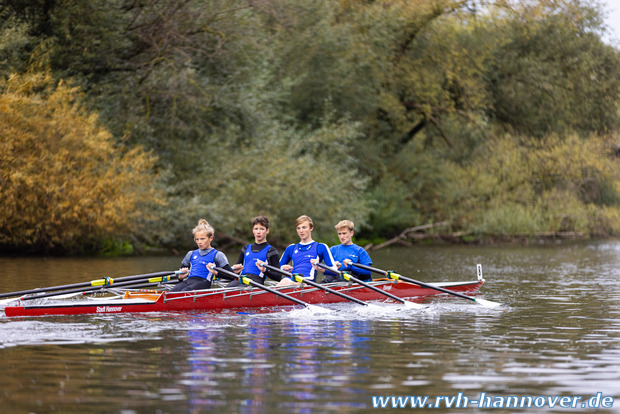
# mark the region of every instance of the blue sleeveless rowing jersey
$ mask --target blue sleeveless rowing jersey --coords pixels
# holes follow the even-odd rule
[[[267,262],[267,254],[271,247],[268,243],[263,249],[258,252],[254,252],[251,247],[253,245],[247,245],[245,249],[243,274],[251,274],[256,275],[264,279],[266,277],[259,269],[256,264],[257,259],[263,262]]]
[[[292,260],[293,266],[292,273],[299,273],[305,278],[315,281],[316,276],[316,272],[311,263],[311,259],[318,259],[330,267],[334,266],[334,261],[330,251],[326,244],[314,241],[307,244],[298,243],[287,247],[280,260],[280,266],[287,264]]]
[[[201,255],[199,249],[193,251],[190,260],[190,272],[189,277],[197,277],[212,281],[214,275],[207,269],[206,265],[209,263],[215,263],[215,257],[219,251],[214,248],[213,248],[204,255]]]

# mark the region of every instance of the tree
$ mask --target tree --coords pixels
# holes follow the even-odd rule
[[[166,226],[172,235],[187,235],[187,226],[198,217],[206,217],[216,228],[216,243],[226,242],[226,235],[247,238],[250,218],[261,213],[269,216],[271,223],[270,241],[283,246],[295,239],[294,220],[302,214],[310,215],[315,221],[317,238],[331,239],[334,235],[333,225],[345,217],[352,219],[360,226],[366,226],[372,203],[365,192],[367,179],[359,174],[355,158],[350,152],[351,144],[361,135],[360,124],[345,120],[334,120],[326,116],[319,128],[299,131],[278,121],[265,116],[255,128],[256,135],[250,140],[238,142],[239,133],[234,125],[226,131],[217,131],[218,145],[197,144],[192,147],[198,155],[192,176],[176,184],[174,194],[168,195],[177,213],[166,218]]]
[[[145,229],[138,224],[147,222],[152,215],[151,208],[159,203],[156,190],[157,176],[151,171],[156,158],[139,147],[125,149],[114,146],[111,134],[100,126],[96,116],[87,112],[81,105],[79,91],[61,82],[56,85],[49,74],[28,74],[21,76],[14,75],[0,85],[0,137],[0,196],[3,201],[0,207],[0,246],[24,252],[90,252],[99,250],[108,240],[129,240],[129,236]]]
[[[211,220],[220,234],[247,236],[247,220],[262,211],[275,219],[273,236],[290,239],[291,233],[275,234],[303,212],[312,215],[320,228],[329,228],[337,215],[351,216],[384,235],[414,225],[453,218],[455,230],[468,224],[453,201],[462,199],[462,171],[487,176],[470,166],[487,163],[490,155],[481,150],[499,134],[516,131],[512,139],[540,139],[555,131],[562,140],[572,130],[589,140],[589,134],[618,128],[618,51],[600,42],[600,12],[596,2],[583,0],[482,2],[471,0],[200,0],[127,2],[123,0],[7,0],[1,13],[0,67],[7,73],[49,69],[55,80],[66,79],[85,93],[81,101],[123,149],[142,145],[156,155],[167,204],[161,211],[161,226],[153,229],[158,244],[177,245],[200,216]],[[302,177],[314,185],[312,204],[296,187]],[[481,198],[468,211],[482,213],[491,206]],[[276,178],[275,191],[267,191]]]
[[[477,158],[486,160],[459,170],[460,180],[453,180],[450,193],[458,194],[453,204],[455,222],[460,228],[479,235],[518,234],[531,236],[537,233],[571,231],[597,236],[617,234],[620,230],[620,185],[620,166],[611,151],[612,138],[593,135],[585,139],[574,134],[563,136],[553,134],[536,140],[508,135],[494,138],[479,148]]]
[[[553,2],[519,3],[503,9],[502,13],[491,19],[489,35],[500,39],[487,68],[485,76],[487,80],[492,104],[487,112],[489,117],[498,121],[512,131],[538,137],[554,132],[575,131],[585,136],[591,133],[603,133],[617,129],[620,121],[616,105],[620,96],[620,55],[617,50],[602,41],[600,35],[603,29],[598,9],[583,2],[566,0]]]

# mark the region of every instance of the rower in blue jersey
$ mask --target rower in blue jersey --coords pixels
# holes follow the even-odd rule
[[[288,246],[280,259],[280,267],[284,270],[293,273],[300,274],[305,278],[315,281],[318,267],[314,263],[323,262],[331,268],[336,269],[335,262],[329,249],[326,244],[317,242],[312,239],[313,222],[311,218],[305,215],[303,215],[296,219],[296,229],[301,241],[296,244],[292,244]],[[281,284],[293,283],[291,279],[286,277],[282,279]],[[292,262],[292,265],[288,264]]]
[[[197,226],[192,231],[198,250],[193,250],[188,252],[182,261],[181,270],[185,272],[179,276],[180,281],[170,292],[187,291],[209,289],[211,285],[214,275],[208,268],[209,263],[233,272],[229,264],[225,254],[211,247],[211,243],[213,239],[214,231],[213,227],[204,219],[200,219]]]
[[[277,272],[268,269],[262,270],[256,264],[257,260],[268,264],[275,267],[279,267],[279,254],[278,250],[267,242],[267,236],[269,232],[269,219],[264,216],[258,216],[252,219],[252,229],[254,237],[254,243],[244,246],[242,249],[236,264],[232,266],[233,270],[238,274],[242,274],[256,282],[264,284],[265,280],[267,276],[276,281],[280,281],[281,277]],[[233,280],[226,287],[235,287],[241,285],[240,280]]]
[[[354,263],[358,263],[370,266],[372,262],[367,252],[362,247],[357,245],[352,242],[352,238],[354,233],[354,223],[349,220],[342,220],[335,226],[341,244],[333,246],[330,249],[339,270],[348,272],[353,276],[363,281],[371,281],[372,279],[370,271],[356,267]],[[321,283],[327,283],[338,282],[343,280],[340,275],[334,273],[324,269],[325,275]]]

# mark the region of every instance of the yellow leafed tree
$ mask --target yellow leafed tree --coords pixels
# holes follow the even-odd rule
[[[97,116],[85,110],[80,104],[79,90],[61,83],[55,84],[48,74],[29,74],[21,76],[14,75],[0,85],[0,248],[17,251],[78,252],[98,250],[104,241],[119,240],[138,230],[135,225],[149,215],[148,204],[158,199],[153,184],[156,179],[153,173],[154,157],[139,148],[124,151],[115,146],[111,134],[99,125]]]

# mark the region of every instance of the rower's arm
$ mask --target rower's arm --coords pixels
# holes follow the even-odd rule
[[[280,268],[279,256],[279,252],[273,247],[267,252],[267,264],[275,267]],[[282,278],[281,274],[275,271],[270,269],[266,269],[265,274],[267,276],[271,279],[279,282]]]
[[[224,253],[218,251],[214,259],[216,266],[221,268],[229,272],[235,273],[234,272],[234,271],[228,262],[228,260],[224,254]],[[236,280],[237,279],[223,272],[217,274],[222,279],[232,280]]]

